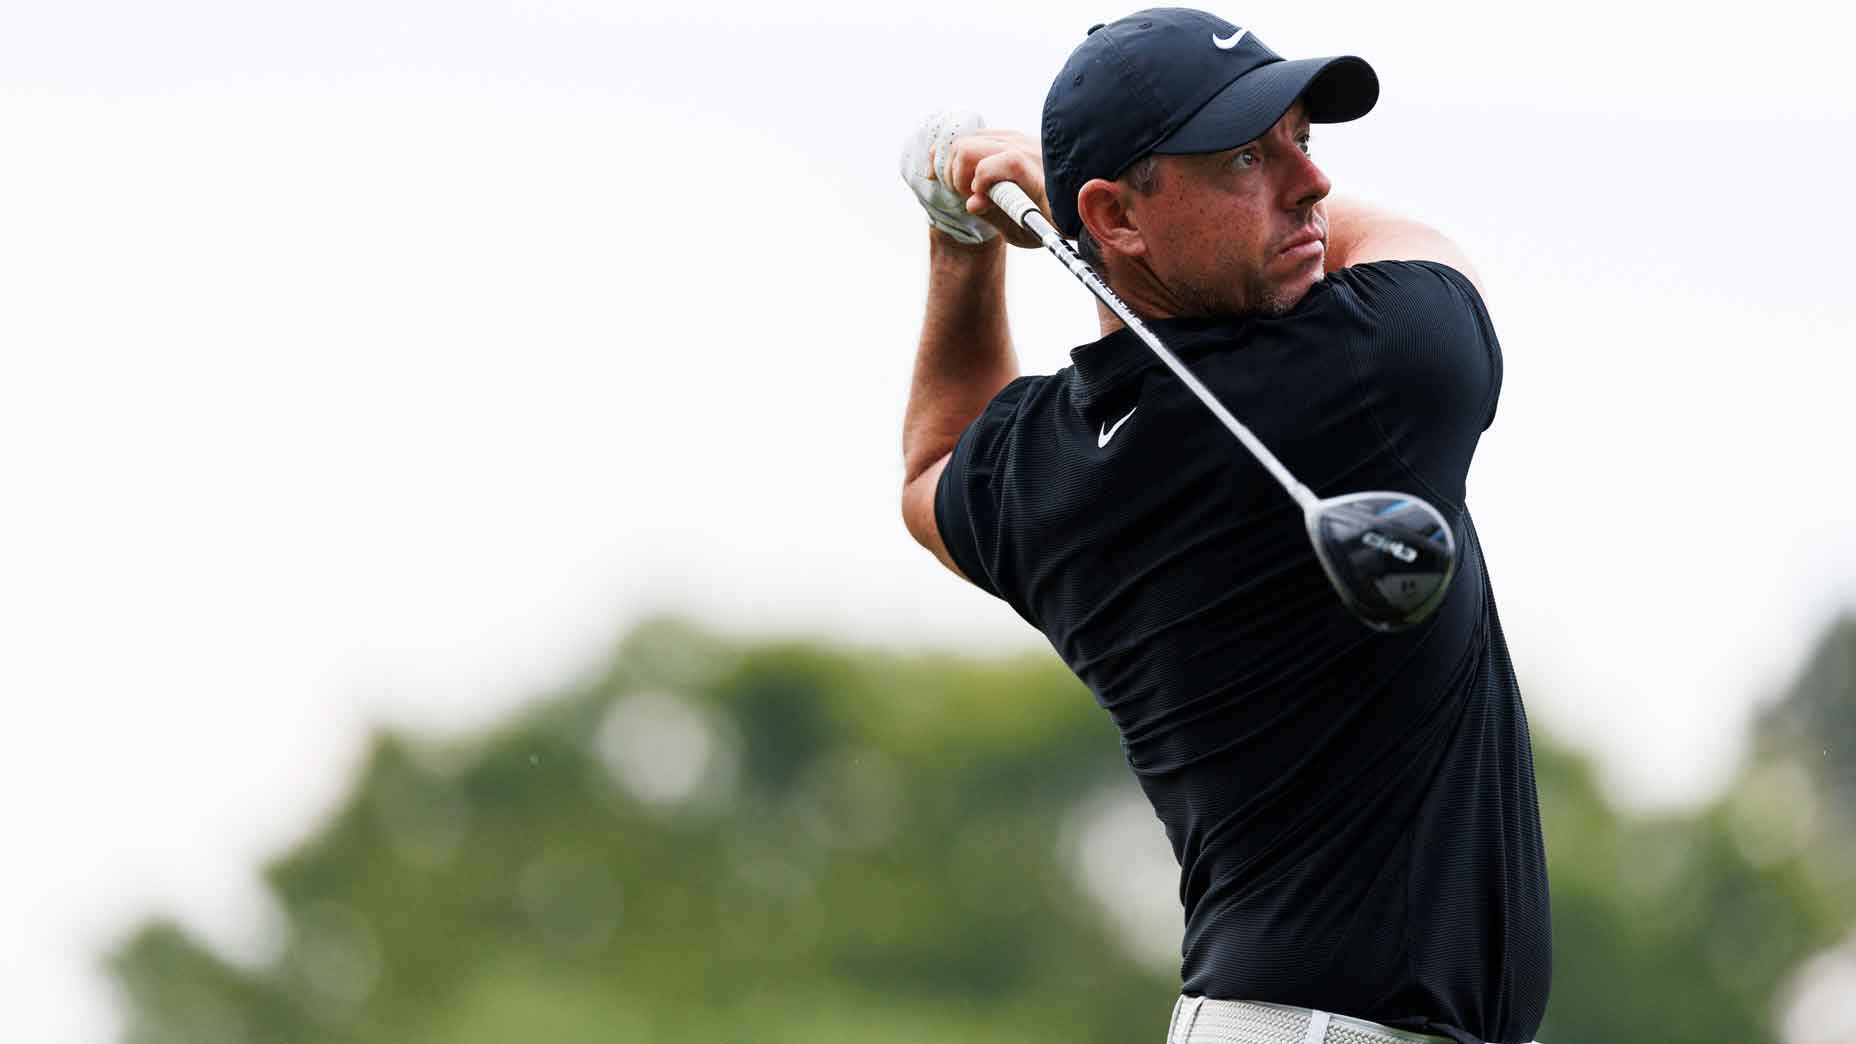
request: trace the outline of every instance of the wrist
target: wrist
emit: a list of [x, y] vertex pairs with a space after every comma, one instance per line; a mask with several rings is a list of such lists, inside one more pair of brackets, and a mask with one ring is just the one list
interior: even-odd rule
[[931, 257], [938, 260], [944, 255], [952, 259], [980, 260], [1004, 256], [1006, 243], [1003, 236], [995, 236], [979, 243], [970, 243], [960, 240], [931, 224], [929, 230]]
[[1002, 298], [1006, 271], [1006, 245], [1002, 236], [976, 245], [962, 242], [938, 230], [930, 231], [929, 288], [931, 295], [950, 301], [962, 301], [970, 304]]
[[984, 243], [968, 244], [936, 231], [931, 233], [928, 284], [930, 327], [937, 325], [933, 320], [937, 317], [951, 328], [966, 331], [961, 340], [971, 344], [973, 332], [1003, 324], [1007, 259], [1007, 249], [1002, 237]]

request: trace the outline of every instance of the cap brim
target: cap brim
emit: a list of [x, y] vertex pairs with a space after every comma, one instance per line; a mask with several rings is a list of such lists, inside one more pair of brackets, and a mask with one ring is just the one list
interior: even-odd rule
[[1305, 100], [1311, 123], [1347, 122], [1365, 115], [1376, 105], [1379, 89], [1376, 75], [1366, 61], [1352, 55], [1276, 62], [1258, 68], [1231, 82], [1151, 151], [1171, 155], [1211, 153], [1233, 148], [1259, 138], [1277, 122], [1299, 98]]

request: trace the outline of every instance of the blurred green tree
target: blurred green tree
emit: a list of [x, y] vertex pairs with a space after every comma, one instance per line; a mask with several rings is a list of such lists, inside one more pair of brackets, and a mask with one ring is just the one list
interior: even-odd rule
[[1835, 920], [1845, 924], [1856, 922], [1856, 615], [1844, 615], [1821, 636], [1808, 661], [1781, 698], [1763, 713], [1755, 730], [1753, 762], [1730, 804], [1738, 830], [1756, 857], [1768, 862], [1798, 860], [1815, 880], [1819, 891], [1836, 904]]
[[[266, 870], [289, 925], [277, 961], [253, 968], [223, 961], [169, 922], [146, 923], [111, 954], [134, 1044], [629, 1042], [1094, 1042], [1158, 1041], [1178, 982], [1173, 966], [1140, 957], [1073, 862], [1078, 817], [1110, 795], [1137, 802], [1110, 725], [1075, 679], [1047, 655], [992, 660], [885, 653], [801, 642], [738, 644], [668, 619], [634, 630], [603, 671], [471, 742], [434, 743], [380, 734], [349, 800], [317, 833]], [[1537, 736], [1537, 761], [1554, 884], [1556, 982], [1544, 1040], [1590, 1044], [1650, 1040], [1741, 1043], [1771, 1038], [1773, 993], [1800, 958], [1840, 937], [1851, 915], [1797, 846], [1761, 847], [1762, 813], [1736, 796], [1691, 817], [1624, 818], [1605, 802], [1588, 765]], [[1170, 861], [1157, 820], [1145, 844]]]

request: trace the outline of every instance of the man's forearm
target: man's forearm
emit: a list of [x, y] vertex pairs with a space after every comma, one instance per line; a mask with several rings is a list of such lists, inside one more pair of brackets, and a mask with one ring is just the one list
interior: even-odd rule
[[1404, 220], [1391, 212], [1360, 200], [1330, 194], [1322, 203], [1328, 219], [1328, 236], [1325, 268], [1332, 271], [1357, 263], [1363, 255], [1365, 245], [1378, 236], [1399, 226]]
[[938, 232], [930, 230], [930, 272], [926, 309], [903, 430], [904, 482], [909, 483], [951, 450], [964, 430], [1002, 387], [1018, 375], [1018, 364], [1010, 339], [1004, 288], [1006, 246], [1001, 238], [975, 246], [961, 244]]
[[1324, 269], [1330, 272], [1354, 265], [1380, 260], [1427, 260], [1441, 262], [1455, 268], [1481, 290], [1480, 280], [1459, 247], [1442, 234], [1420, 222], [1364, 202], [1330, 195], [1323, 204], [1328, 220], [1328, 245]]

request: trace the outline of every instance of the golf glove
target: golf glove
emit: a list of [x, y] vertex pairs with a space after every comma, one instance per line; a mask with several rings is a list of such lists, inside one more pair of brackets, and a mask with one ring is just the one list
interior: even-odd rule
[[960, 242], [970, 244], [985, 243], [1000, 234], [991, 224], [967, 211], [964, 198], [946, 185], [949, 144], [957, 137], [983, 129], [985, 123], [978, 113], [970, 111], [945, 111], [928, 116], [905, 141], [900, 162], [902, 176], [926, 211], [933, 226]]

